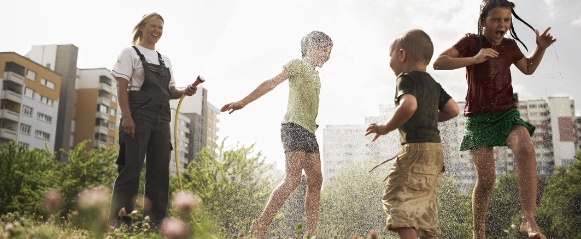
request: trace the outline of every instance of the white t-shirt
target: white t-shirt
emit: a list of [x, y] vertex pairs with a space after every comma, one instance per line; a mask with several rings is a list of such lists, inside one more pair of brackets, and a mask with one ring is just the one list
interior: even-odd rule
[[[126, 47], [119, 56], [111, 72], [114, 77], [120, 77], [129, 81], [128, 87], [128, 91], [139, 91], [144, 81], [144, 73], [142, 63], [140, 58], [133, 47]], [[145, 48], [138, 44], [135, 45], [144, 56], [147, 62], [150, 63], [159, 65], [159, 59], [156, 51]], [[169, 68], [171, 76], [169, 87], [175, 86], [175, 81], [173, 75], [171, 60], [166, 56], [162, 54], [162, 58], [165, 64], [165, 66]]]

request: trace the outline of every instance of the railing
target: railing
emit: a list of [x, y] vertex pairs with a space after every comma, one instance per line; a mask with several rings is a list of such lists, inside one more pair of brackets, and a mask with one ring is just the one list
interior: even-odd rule
[[21, 103], [22, 101], [22, 96], [19, 92], [11, 90], [6, 89], [0, 91], [0, 99], [4, 99], [12, 101], [17, 103]]
[[1, 128], [0, 131], [0, 138], [2, 138], [10, 140], [17, 140], [17, 132], [13, 130], [5, 128]]
[[6, 119], [17, 122], [20, 120], [20, 116], [19, 113], [8, 109], [0, 109], [0, 118]]
[[24, 80], [23, 82], [24, 77], [17, 74], [13, 72], [7, 71], [5, 71], [3, 75], [4, 79], [4, 80], [8, 80], [18, 84], [20, 85], [24, 85]]

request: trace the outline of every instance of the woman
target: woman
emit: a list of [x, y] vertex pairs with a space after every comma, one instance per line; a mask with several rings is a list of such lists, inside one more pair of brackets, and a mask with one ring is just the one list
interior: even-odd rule
[[166, 215], [169, 197], [169, 170], [170, 154], [172, 149], [170, 127], [171, 117], [169, 99], [179, 99], [184, 94], [190, 96], [196, 92], [197, 88], [191, 84], [183, 90], [176, 89], [170, 59], [156, 51], [155, 46], [162, 35], [164, 23], [163, 17], [156, 13], [151, 13], [144, 16], [134, 28], [133, 46], [123, 50], [111, 72], [118, 85], [118, 99], [122, 115], [121, 120], [119, 138], [120, 149], [117, 161], [119, 174], [114, 184], [110, 214], [109, 218], [118, 226], [123, 223], [129, 226], [132, 219], [119, 213], [123, 208], [125, 212], [132, 212], [138, 190], [140, 174], [146, 154], [145, 196], [150, 205], [144, 209], [144, 215], [148, 215], [151, 219], [153, 226], [159, 225]]

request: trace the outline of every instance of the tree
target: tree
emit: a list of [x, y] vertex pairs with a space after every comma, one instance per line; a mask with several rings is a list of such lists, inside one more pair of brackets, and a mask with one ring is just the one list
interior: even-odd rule
[[331, 180], [324, 183], [321, 195], [321, 207], [319, 217], [318, 235], [324, 238], [332, 238], [337, 235], [340, 238], [350, 238], [355, 235], [360, 237], [366, 235], [369, 230], [373, 229], [379, 232], [384, 231], [386, 218], [382, 208], [381, 199], [383, 194], [384, 184], [383, 180], [386, 170], [379, 171], [388, 167], [384, 166], [370, 173], [368, 171], [375, 163], [371, 160], [366, 160], [363, 162], [354, 162], [346, 166]]
[[542, 230], [546, 233], [547, 237], [554, 238], [581, 238], [581, 229], [580, 225], [581, 219], [581, 151], [578, 151], [574, 157], [578, 160], [565, 167], [559, 167], [555, 170], [555, 174], [549, 179], [547, 186], [545, 186], [544, 193], [537, 211], [537, 217]]
[[86, 144], [90, 141], [83, 141], [69, 152], [62, 151], [64, 157], [68, 159], [68, 163], [64, 162], [59, 164], [58, 173], [58, 183], [56, 186], [61, 193], [65, 204], [65, 212], [76, 208], [78, 194], [84, 189], [92, 187], [103, 186], [111, 188], [117, 174], [117, 170], [114, 164], [117, 154], [112, 148], [96, 148], [86, 152]]
[[499, 176], [491, 195], [488, 207], [488, 212], [486, 216], [486, 232], [487, 238], [493, 238], [503, 239], [508, 237], [507, 232], [508, 228], [512, 225], [512, 217], [520, 213], [520, 204], [517, 184], [516, 179], [516, 174], [508, 174]]
[[253, 145], [246, 147], [238, 147], [224, 152], [224, 140], [219, 149], [220, 158], [215, 158], [204, 149], [197, 156], [196, 160], [190, 163], [183, 175], [183, 186], [184, 190], [192, 191], [199, 196], [202, 202], [202, 208], [219, 226], [224, 228], [227, 234], [236, 235], [247, 230], [253, 220], [259, 216], [269, 196], [272, 186], [267, 178], [266, 171], [270, 169], [264, 163], [260, 153], [253, 154]]
[[45, 193], [49, 188], [55, 184], [55, 170], [57, 166], [54, 155], [47, 149], [45, 151], [34, 149], [25, 149], [19, 146], [13, 140], [12, 142], [0, 144], [0, 215], [9, 212], [19, 211], [32, 212], [36, 212], [43, 199]]
[[443, 181], [439, 189], [436, 204], [437, 202], [439, 226], [442, 231], [442, 235], [438, 238], [448, 238], [452, 239], [456, 238], [461, 239], [472, 237], [471, 222], [472, 218], [471, 213], [471, 200], [468, 195], [460, 193], [453, 178], [448, 177], [443, 179]]

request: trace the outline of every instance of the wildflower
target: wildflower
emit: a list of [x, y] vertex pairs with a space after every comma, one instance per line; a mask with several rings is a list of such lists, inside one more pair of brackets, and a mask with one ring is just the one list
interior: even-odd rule
[[376, 231], [372, 229], [371, 229], [368, 234], [368, 238], [373, 239], [378, 239], [378, 235]]
[[178, 212], [186, 214], [193, 213], [199, 204], [199, 200], [196, 195], [193, 194], [188, 192], [179, 192], [173, 197], [172, 201], [173, 205], [176, 209]]
[[10, 233], [12, 233], [14, 230], [14, 225], [11, 223], [7, 223], [4, 229], [4, 230]]
[[139, 214], [137, 210], [133, 210], [131, 214], [133, 218], [134, 217], [137, 217], [138, 215]]
[[150, 216], [148, 215], [144, 217], [144, 221], [146, 222], [150, 222], [151, 220], [150, 221]]
[[126, 215], [126, 211], [125, 207], [124, 207], [120, 209], [118, 213], [118, 216], [122, 217]]
[[167, 218], [163, 220], [161, 227], [161, 231], [167, 238], [174, 239], [187, 238], [188, 232], [188, 228], [186, 224], [182, 221], [178, 219], [174, 218]]
[[151, 227], [149, 223], [145, 222], [142, 224], [142, 228], [146, 229], [150, 229]]
[[59, 192], [53, 189], [51, 189], [46, 192], [44, 196], [44, 200], [43, 207], [45, 211], [51, 214], [58, 212], [60, 209], [62, 205], [62, 198]]
[[78, 202], [80, 207], [83, 208], [89, 208], [107, 206], [109, 203], [109, 196], [110, 194], [107, 189], [106, 189], [102, 187], [96, 187], [90, 189], [84, 190], [79, 194], [79, 198]]

